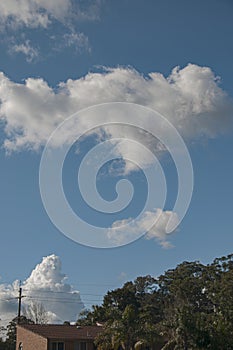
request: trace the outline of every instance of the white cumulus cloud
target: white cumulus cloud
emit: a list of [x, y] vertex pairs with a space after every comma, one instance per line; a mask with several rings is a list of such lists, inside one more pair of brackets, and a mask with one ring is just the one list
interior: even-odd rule
[[[51, 322], [62, 322], [66, 320], [75, 321], [80, 311], [84, 308], [79, 291], [73, 290], [71, 285], [66, 282], [66, 275], [61, 272], [61, 262], [59, 257], [54, 254], [43, 258], [41, 263], [36, 266], [29, 277], [22, 283], [23, 295], [23, 307], [26, 309], [32, 302], [42, 304], [48, 313], [48, 320]], [[10, 285], [0, 284], [0, 313], [2, 321], [2, 324], [6, 324], [17, 315], [17, 300], [19, 285], [19, 281], [16, 281]]]
[[[167, 78], [159, 73], [151, 73], [146, 77], [131, 68], [112, 68], [100, 73], [90, 73], [79, 79], [69, 79], [65, 82], [61, 82], [54, 90], [43, 78], [27, 78], [24, 83], [16, 83], [7, 78], [2, 72], [0, 76], [0, 117], [3, 123], [6, 136], [4, 146], [9, 151], [24, 149], [37, 149], [45, 144], [49, 136], [60, 123], [66, 118], [79, 110], [96, 104], [119, 101], [137, 103], [153, 109], [165, 116], [176, 128], [186, 140], [195, 139], [202, 137], [213, 137], [228, 130], [232, 124], [233, 108], [232, 101], [225, 91], [220, 88], [219, 81], [210, 68], [190, 64], [182, 69], [176, 67]], [[155, 142], [149, 136], [126, 128], [105, 128], [108, 133], [115, 137], [123, 137], [132, 138], [140, 142], [144, 140], [147, 144]], [[128, 157], [135, 150], [126, 145], [117, 147], [122, 156]], [[152, 120], [151, 125], [146, 125], [148, 131], [155, 132], [156, 126]], [[161, 143], [153, 145], [157, 151], [161, 151]], [[68, 131], [61, 142], [70, 137]], [[139, 154], [140, 160], [143, 161], [143, 156]], [[145, 159], [145, 165], [151, 162]]]

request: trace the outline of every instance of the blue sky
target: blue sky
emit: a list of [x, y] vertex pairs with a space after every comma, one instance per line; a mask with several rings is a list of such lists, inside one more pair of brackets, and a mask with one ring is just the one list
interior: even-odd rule
[[[68, 0], [63, 2], [64, 8], [57, 9], [54, 1], [48, 0], [42, 9], [36, 5], [28, 10], [28, 0], [23, 0], [24, 11], [17, 11], [17, 1], [12, 1], [12, 6], [0, 5], [1, 40], [0, 69], [3, 74], [0, 87], [1, 147], [0, 153], [1, 171], [0, 191], [1, 213], [1, 226], [0, 283], [11, 283], [17, 279], [24, 281], [42, 257], [54, 254], [61, 258], [63, 269], [74, 288], [80, 290], [82, 300], [89, 307], [93, 299], [99, 299], [107, 290], [120, 286], [126, 281], [147, 274], [157, 275], [185, 260], [200, 260], [207, 264], [215, 257], [232, 253], [232, 213], [233, 177], [232, 154], [233, 145], [232, 130], [232, 107], [233, 89], [232, 85], [233, 25], [232, 18], [233, 4], [231, 0], [182, 1], [141, 1], [137, 0], [72, 2]], [[158, 239], [141, 239], [123, 247], [108, 249], [99, 249], [83, 246], [68, 239], [52, 224], [42, 204], [39, 186], [39, 168], [41, 156], [46, 140], [57, 124], [77, 110], [96, 103], [120, 101], [123, 92], [130, 88], [131, 101], [139, 103], [141, 85], [147, 89], [150, 79], [156, 84], [146, 91], [151, 94], [148, 98], [150, 108], [159, 105], [156, 83], [158, 76], [148, 79], [148, 73], [156, 72], [167, 78], [178, 65], [185, 84], [180, 87], [180, 80], [175, 80], [177, 88], [183, 89], [179, 96], [187, 109], [185, 124], [179, 129], [186, 142], [192, 160], [194, 173], [194, 188], [192, 200], [188, 211], [178, 230], [168, 237], [174, 248], [164, 249]], [[126, 174], [136, 188], [134, 205], [124, 214], [115, 217], [103, 216], [99, 218], [86, 207], [80, 206], [81, 200], [76, 188], [75, 176], [80, 158], [97, 139], [91, 138], [83, 141], [80, 153], [70, 153], [65, 170], [65, 191], [73, 207], [89, 220], [102, 225], [134, 215], [145, 198], [145, 180], [139, 171]], [[172, 160], [167, 155], [160, 160], [168, 183], [168, 197], [165, 210], [172, 210], [177, 190], [177, 181]], [[210, 101], [197, 117], [193, 111], [189, 114], [190, 105], [186, 104], [186, 87], [192, 95], [194, 107], [201, 108], [199, 89], [204, 89], [211, 81]], [[121, 176], [108, 174], [100, 178], [99, 191], [109, 200], [114, 198], [114, 184]], [[173, 107], [169, 92], [170, 86], [160, 85], [162, 112], [169, 108], [168, 113], [178, 113], [179, 102]], [[88, 73], [94, 84], [93, 96], [82, 82]], [[29, 78], [30, 91], [17, 88], [18, 84], [24, 87]], [[73, 96], [73, 100], [66, 99], [64, 90]], [[220, 78], [213, 82], [211, 74]], [[59, 98], [54, 98], [51, 91], [56, 92]], [[141, 103], [146, 105], [147, 95]], [[208, 67], [208, 71], [203, 72], [202, 67]], [[113, 69], [106, 72], [103, 67]], [[86, 294], [97, 294], [98, 298]], [[155, 97], [157, 105], [152, 104]], [[177, 128], [178, 119], [174, 119]]]

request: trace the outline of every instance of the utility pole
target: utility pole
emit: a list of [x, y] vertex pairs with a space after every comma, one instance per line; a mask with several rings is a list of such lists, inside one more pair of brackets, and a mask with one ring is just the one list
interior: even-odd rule
[[21, 313], [21, 306], [22, 296], [23, 298], [22, 293], [22, 289], [23, 288], [19, 287], [18, 303], [18, 314], [17, 321], [18, 325], [20, 323]]

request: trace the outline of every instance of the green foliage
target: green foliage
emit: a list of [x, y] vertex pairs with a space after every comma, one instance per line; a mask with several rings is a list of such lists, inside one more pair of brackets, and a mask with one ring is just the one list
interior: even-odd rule
[[107, 350], [120, 348], [126, 350], [151, 348], [149, 349], [178, 350], [202, 350], [206, 349], [217, 350], [228, 350], [233, 349], [233, 254], [215, 260], [212, 264], [206, 266], [198, 262], [184, 262], [175, 268], [167, 271], [157, 279], [150, 276], [139, 277], [133, 282], [127, 282], [123, 287], [106, 293], [102, 306], [94, 306], [92, 311], [86, 312], [82, 320], [83, 324], [93, 324], [97, 322], [104, 323], [104, 331], [100, 335], [96, 342], [98, 349]]

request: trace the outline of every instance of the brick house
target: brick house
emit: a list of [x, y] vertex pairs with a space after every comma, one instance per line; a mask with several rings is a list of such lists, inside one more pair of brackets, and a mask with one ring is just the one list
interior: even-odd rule
[[102, 328], [101, 326], [80, 326], [82, 327], [71, 325], [39, 325], [35, 324], [31, 325], [17, 325], [17, 331], [16, 350], [95, 350], [94, 340], [99, 333], [101, 332]]

